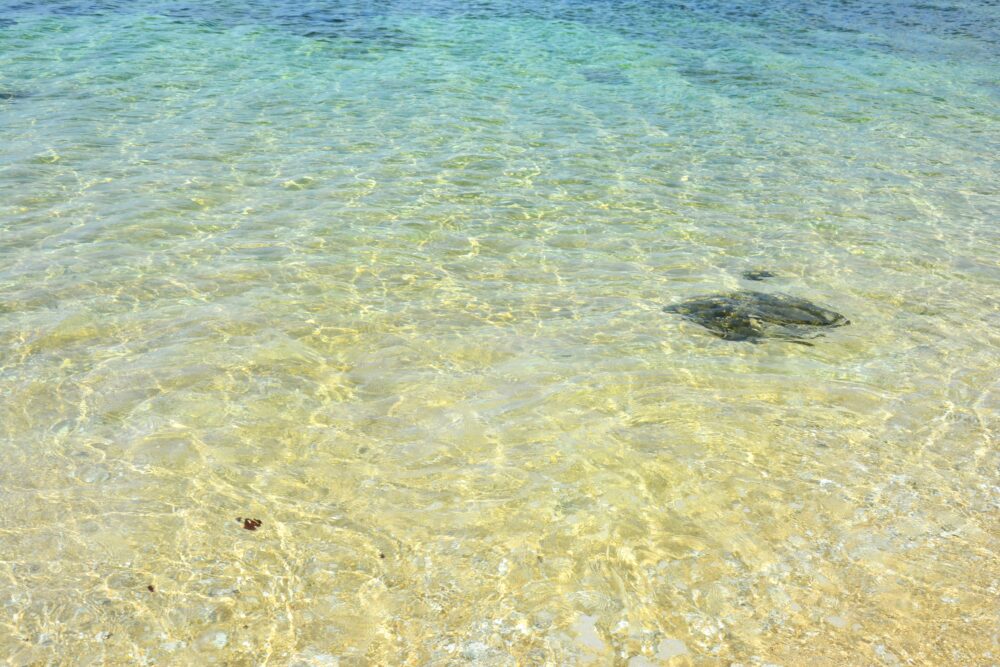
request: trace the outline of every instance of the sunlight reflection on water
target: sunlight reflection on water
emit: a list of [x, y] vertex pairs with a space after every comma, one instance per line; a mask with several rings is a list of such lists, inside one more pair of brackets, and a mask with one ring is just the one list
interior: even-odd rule
[[[1, 653], [13, 663], [152, 664], [988, 664], [999, 655], [997, 613], [997, 271], [996, 106], [996, 11], [985, 3], [894, 5], [892, 12], [853, 3], [798, 5], [633, 3], [370, 3], [66, 2], [0, 8], [0, 431], [6, 456], [0, 476]], [[695, 296], [741, 289], [784, 292], [835, 308], [853, 322], [804, 345], [731, 343], [661, 309]], [[764, 282], [743, 279], [746, 270], [775, 272]]]

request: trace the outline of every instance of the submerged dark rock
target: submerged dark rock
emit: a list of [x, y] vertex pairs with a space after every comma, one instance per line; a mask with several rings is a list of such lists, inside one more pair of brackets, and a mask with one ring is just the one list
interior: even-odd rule
[[761, 281], [765, 279], [777, 277], [777, 274], [767, 270], [748, 270], [741, 273], [744, 279], [755, 281]]
[[770, 338], [810, 345], [806, 340], [821, 335], [817, 329], [850, 325], [849, 320], [839, 313], [819, 306], [807, 300], [780, 293], [771, 294], [753, 291], [739, 291], [728, 294], [702, 297], [665, 307], [663, 311], [680, 315], [689, 321], [699, 324], [723, 340], [756, 342]]

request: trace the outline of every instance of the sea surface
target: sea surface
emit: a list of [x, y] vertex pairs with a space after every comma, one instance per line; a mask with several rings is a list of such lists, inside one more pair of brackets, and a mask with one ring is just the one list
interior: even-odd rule
[[[0, 0], [0, 656], [6, 665], [743, 665], [998, 665], [1000, 657], [1000, 8], [993, 0], [676, 0], [346, 0]], [[688, 298], [745, 289], [789, 294], [840, 312], [852, 322], [801, 345], [783, 340], [732, 342], [663, 309]], [[777, 274], [757, 283], [741, 277], [747, 269]]]

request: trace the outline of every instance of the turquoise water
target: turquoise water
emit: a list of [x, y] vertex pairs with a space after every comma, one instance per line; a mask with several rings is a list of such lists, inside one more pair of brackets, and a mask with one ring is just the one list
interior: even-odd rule
[[[0, 607], [0, 652], [10, 664], [201, 664], [988, 665], [1000, 660], [1000, 458], [997, 454], [1000, 304], [1000, 8], [988, 1], [859, 3], [480, 2], [374, 3], [68, 0], [0, 4]], [[787, 292], [839, 311], [853, 322], [805, 345], [730, 343], [661, 309], [690, 297], [739, 289]], [[750, 268], [778, 274], [763, 283], [740, 278]], [[236, 518], [260, 518], [261, 528], [248, 532]]]

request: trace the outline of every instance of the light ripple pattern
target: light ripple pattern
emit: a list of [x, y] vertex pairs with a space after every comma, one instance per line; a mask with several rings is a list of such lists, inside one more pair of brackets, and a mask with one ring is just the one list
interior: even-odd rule
[[[564, 1], [10, 0], [0, 6], [0, 653], [9, 665], [988, 665], [1000, 661], [1000, 416], [1000, 189], [1000, 8], [988, 0]], [[662, 308], [697, 296], [743, 289], [779, 291], [832, 307], [853, 322], [802, 345], [728, 342]], [[762, 283], [741, 279], [746, 270], [777, 274]], [[237, 518], [261, 519], [251, 532]]]

